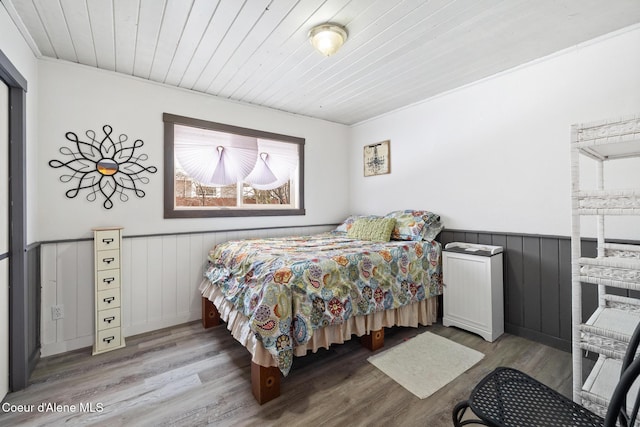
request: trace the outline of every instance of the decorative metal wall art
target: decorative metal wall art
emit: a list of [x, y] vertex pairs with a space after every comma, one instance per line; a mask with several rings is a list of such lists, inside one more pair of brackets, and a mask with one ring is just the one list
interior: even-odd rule
[[142, 140], [138, 139], [127, 145], [128, 135], [120, 134], [115, 142], [112, 138], [113, 128], [106, 124], [102, 128], [104, 135], [99, 137], [94, 130], [87, 130], [85, 134], [87, 138], [84, 142], [73, 132], [66, 132], [65, 138], [74, 144], [74, 148], [61, 147], [59, 152], [70, 159], [66, 162], [54, 159], [47, 163], [53, 168], [65, 168], [72, 172], [60, 176], [60, 181], [64, 183], [73, 183], [74, 187], [65, 192], [67, 198], [74, 198], [84, 190], [88, 191], [86, 199], [91, 202], [95, 201], [100, 193], [104, 198], [103, 207], [110, 210], [113, 206], [113, 198], [117, 195], [123, 203], [129, 199], [128, 192], [132, 192], [141, 199], [146, 193], [139, 188], [139, 184], [148, 184], [149, 178], [141, 175], [148, 173], [156, 173], [158, 169], [154, 166], [145, 167], [142, 163], [148, 159], [147, 154], [136, 154], [136, 150], [140, 149], [144, 144]]
[[364, 176], [370, 176], [390, 173], [390, 141], [388, 140], [373, 144], [364, 146]]

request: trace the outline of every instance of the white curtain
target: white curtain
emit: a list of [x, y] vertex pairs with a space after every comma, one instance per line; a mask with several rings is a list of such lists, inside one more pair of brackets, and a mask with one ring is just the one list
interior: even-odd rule
[[249, 183], [254, 188], [261, 190], [266, 190], [278, 188], [290, 180], [292, 175], [296, 170], [298, 166], [298, 144], [286, 143], [276, 141], [259, 139], [258, 144], [259, 154], [257, 164], [250, 174], [246, 177], [245, 182]]
[[190, 127], [174, 125], [174, 147], [175, 155], [180, 165], [188, 175], [203, 184], [213, 186], [226, 186], [241, 181], [249, 174], [256, 164], [258, 156], [258, 147], [256, 138]]
[[203, 184], [213, 186], [225, 186], [244, 181], [256, 189], [263, 190], [278, 188], [289, 180], [298, 167], [298, 144], [263, 139], [179, 125], [174, 125], [174, 148], [176, 160], [181, 168], [192, 178]]

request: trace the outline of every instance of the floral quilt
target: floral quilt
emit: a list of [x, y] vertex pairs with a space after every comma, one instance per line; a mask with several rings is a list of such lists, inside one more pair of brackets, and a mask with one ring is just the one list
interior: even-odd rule
[[318, 235], [234, 241], [218, 244], [209, 254], [210, 266], [205, 274], [209, 281], [220, 286], [227, 300], [248, 318], [254, 335], [276, 359], [283, 374], [287, 375], [292, 365], [293, 347], [307, 343], [316, 329], [329, 325], [340, 324], [352, 316], [365, 315], [378, 311], [397, 308], [442, 293], [441, 246], [437, 241], [392, 241], [383, 243], [349, 239], [343, 233], [330, 232]]

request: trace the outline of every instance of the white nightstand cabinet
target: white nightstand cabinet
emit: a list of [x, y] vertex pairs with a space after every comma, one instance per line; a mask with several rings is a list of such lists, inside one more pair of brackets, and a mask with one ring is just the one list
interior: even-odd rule
[[93, 350], [93, 355], [124, 347], [125, 341], [122, 331], [122, 319], [121, 302], [122, 298], [121, 283], [121, 253], [122, 227], [106, 227], [104, 228], [94, 228], [95, 276], [95, 340]]
[[503, 272], [502, 247], [453, 242], [446, 245], [443, 255], [443, 326], [455, 326], [480, 335], [487, 341], [492, 342], [504, 333], [503, 278]]

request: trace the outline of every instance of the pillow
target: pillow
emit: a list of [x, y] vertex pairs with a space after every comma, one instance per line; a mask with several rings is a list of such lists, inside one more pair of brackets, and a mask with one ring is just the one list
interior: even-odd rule
[[423, 219], [425, 220], [425, 224], [422, 231], [422, 240], [434, 240], [441, 231], [443, 230], [444, 226], [440, 221], [440, 216], [431, 212], [426, 212], [426, 215], [423, 215]]
[[396, 222], [396, 220], [392, 218], [358, 218], [347, 232], [347, 237], [362, 240], [382, 242], [387, 242], [389, 241]]
[[352, 215], [348, 217], [346, 217], [348, 218], [334, 230], [334, 232], [338, 232], [347, 233], [349, 230], [353, 225], [357, 219], [364, 218], [371, 218], [373, 219], [378, 218], [382, 218], [382, 217], [374, 215]]
[[386, 215], [385, 218], [392, 218], [396, 219], [396, 225], [392, 233], [391, 240], [410, 240], [414, 241], [425, 240], [433, 240], [442, 229], [443, 227], [439, 220], [439, 216], [431, 212], [419, 210], [404, 210], [400, 211], [393, 211]]

